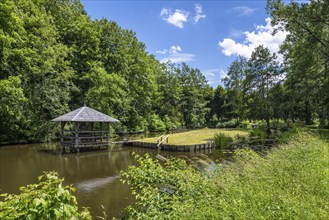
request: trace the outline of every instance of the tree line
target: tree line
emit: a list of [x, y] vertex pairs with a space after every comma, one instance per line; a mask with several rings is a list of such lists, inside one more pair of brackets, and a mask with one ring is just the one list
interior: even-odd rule
[[222, 108], [218, 108], [219, 115], [224, 114], [229, 114], [233, 117], [238, 118], [256, 120], [265, 120], [268, 134], [270, 133], [270, 120], [301, 121], [308, 125], [312, 125], [316, 120], [319, 126], [328, 128], [329, 114], [329, 1], [313, 1], [301, 3], [293, 1], [287, 4], [280, 0], [268, 0], [267, 5], [267, 11], [272, 17], [272, 24], [277, 27], [275, 31], [284, 29], [288, 32], [288, 36], [280, 49], [280, 53], [284, 55], [284, 61], [281, 65], [277, 61], [277, 54], [271, 54], [270, 50], [261, 46], [256, 47], [249, 60], [239, 56], [230, 66], [228, 70], [228, 77], [224, 78], [225, 91], [221, 89], [216, 92], [221, 94], [223, 104]]
[[312, 1], [308, 4], [292, 2], [286, 5], [278, 1], [268, 1], [268, 10], [273, 18], [273, 24], [282, 22], [290, 34], [281, 49], [285, 57], [284, 66], [277, 63], [275, 54], [271, 54], [268, 49], [262, 46], [256, 48], [249, 60], [240, 57], [230, 65], [227, 78], [223, 81], [225, 88], [221, 86], [215, 89], [208, 85], [207, 80], [199, 69], [190, 67], [186, 64], [161, 63], [146, 51], [146, 45], [138, 40], [134, 32], [120, 27], [116, 22], [103, 19], [91, 20], [79, 0], [5, 0], [0, 3], [0, 114], [1, 121], [0, 132], [0, 143], [23, 141], [31, 142], [49, 140], [56, 135], [56, 125], [49, 120], [81, 106], [85, 103], [93, 108], [119, 119], [120, 123], [113, 128], [119, 133], [128, 132], [162, 131], [183, 128], [213, 127], [221, 125], [222, 120], [237, 119], [238, 123], [246, 119], [255, 120], [264, 119], [269, 124], [272, 119], [303, 120], [310, 125], [314, 119], [319, 119], [321, 125], [327, 126], [329, 117], [328, 42], [328, 3], [323, 1]]
[[212, 91], [200, 70], [192, 68], [185, 64], [175, 65], [171, 63], [162, 64], [151, 54], [147, 53], [145, 44], [139, 41], [133, 31], [121, 28], [116, 22], [105, 19], [93, 20], [88, 16], [80, 1], [62, 0], [5, 0], [0, 3], [0, 37], [1, 41], [0, 54], [0, 115], [1, 119], [0, 136], [0, 142], [48, 140], [53, 137], [55, 124], [51, 123], [51, 119], [81, 106], [85, 103], [89, 106], [114, 117], [122, 122], [115, 126], [116, 132], [138, 132], [150, 130], [160, 131], [176, 129], [182, 127], [192, 128], [204, 126], [208, 109], [207, 104]]

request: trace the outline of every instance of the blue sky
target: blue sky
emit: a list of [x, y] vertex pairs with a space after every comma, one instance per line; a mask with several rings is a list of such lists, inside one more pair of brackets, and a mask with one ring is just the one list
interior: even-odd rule
[[113, 1], [101, 0], [97, 1], [85, 0], [81, 0], [89, 16], [93, 19], [105, 18], [115, 21], [123, 28], [131, 29], [136, 32], [138, 39], [145, 44], [149, 53], [155, 55], [158, 60], [164, 62], [170, 59], [173, 62], [185, 62], [190, 66], [200, 69], [206, 77], [210, 85], [214, 87], [221, 83], [221, 78], [225, 77], [225, 75], [230, 64], [238, 55], [244, 56], [248, 58], [255, 47], [262, 44], [268, 47], [273, 52], [277, 52], [280, 45], [286, 35], [284, 31], [272, 36], [273, 29], [270, 25], [270, 19], [265, 10], [266, 5], [266, 1], [225, 1], [221, 0], [215, 1]]

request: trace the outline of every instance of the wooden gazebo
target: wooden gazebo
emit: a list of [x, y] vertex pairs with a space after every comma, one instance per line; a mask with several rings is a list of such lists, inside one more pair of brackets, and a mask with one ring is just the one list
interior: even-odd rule
[[85, 105], [84, 106], [54, 119], [52, 121], [61, 123], [61, 143], [64, 149], [65, 148], [73, 149], [79, 152], [80, 148], [91, 147], [101, 147], [110, 145], [110, 128], [109, 123], [114, 122], [120, 122], [118, 120], [100, 112], [90, 108]]

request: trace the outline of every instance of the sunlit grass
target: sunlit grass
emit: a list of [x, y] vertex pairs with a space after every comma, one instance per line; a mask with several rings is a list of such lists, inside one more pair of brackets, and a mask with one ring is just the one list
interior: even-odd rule
[[[181, 133], [170, 134], [168, 140], [169, 140], [168, 144], [181, 145], [188, 145], [206, 143], [206, 142], [214, 140], [214, 135], [220, 133], [222, 133], [226, 135], [231, 137], [235, 137], [237, 135], [243, 136], [247, 136], [249, 131], [245, 130], [235, 129], [212, 129], [204, 128], [206, 129], [201, 129], [189, 131]], [[152, 138], [148, 138], [142, 140], [145, 142], [155, 143], [156, 141], [159, 137], [154, 137]]]
[[[160, 164], [157, 160], [152, 160], [149, 156], [138, 160], [140, 166], [130, 168], [129, 175], [125, 175], [130, 184], [141, 189], [135, 198], [142, 198], [140, 203], [136, 203], [139, 209], [133, 209], [127, 210], [127, 219], [134, 219], [141, 216], [145, 219], [152, 219], [156, 218], [163, 219], [329, 219], [329, 145], [327, 141], [328, 131], [322, 130], [313, 133], [299, 132], [290, 137], [288, 143], [272, 149], [262, 156], [249, 149], [240, 149], [236, 151], [234, 163], [228, 163], [218, 164], [214, 170], [213, 164], [209, 164], [210, 168], [206, 175], [201, 171], [192, 169], [183, 161], [173, 158], [165, 165]], [[159, 182], [163, 188], [167, 188], [172, 191], [159, 190]]]

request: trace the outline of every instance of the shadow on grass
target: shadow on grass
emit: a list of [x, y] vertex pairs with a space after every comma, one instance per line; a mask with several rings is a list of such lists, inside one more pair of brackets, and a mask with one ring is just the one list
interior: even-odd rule
[[327, 142], [328, 144], [329, 142], [329, 129], [313, 129], [311, 130], [314, 134], [318, 135], [318, 137], [322, 140]]

